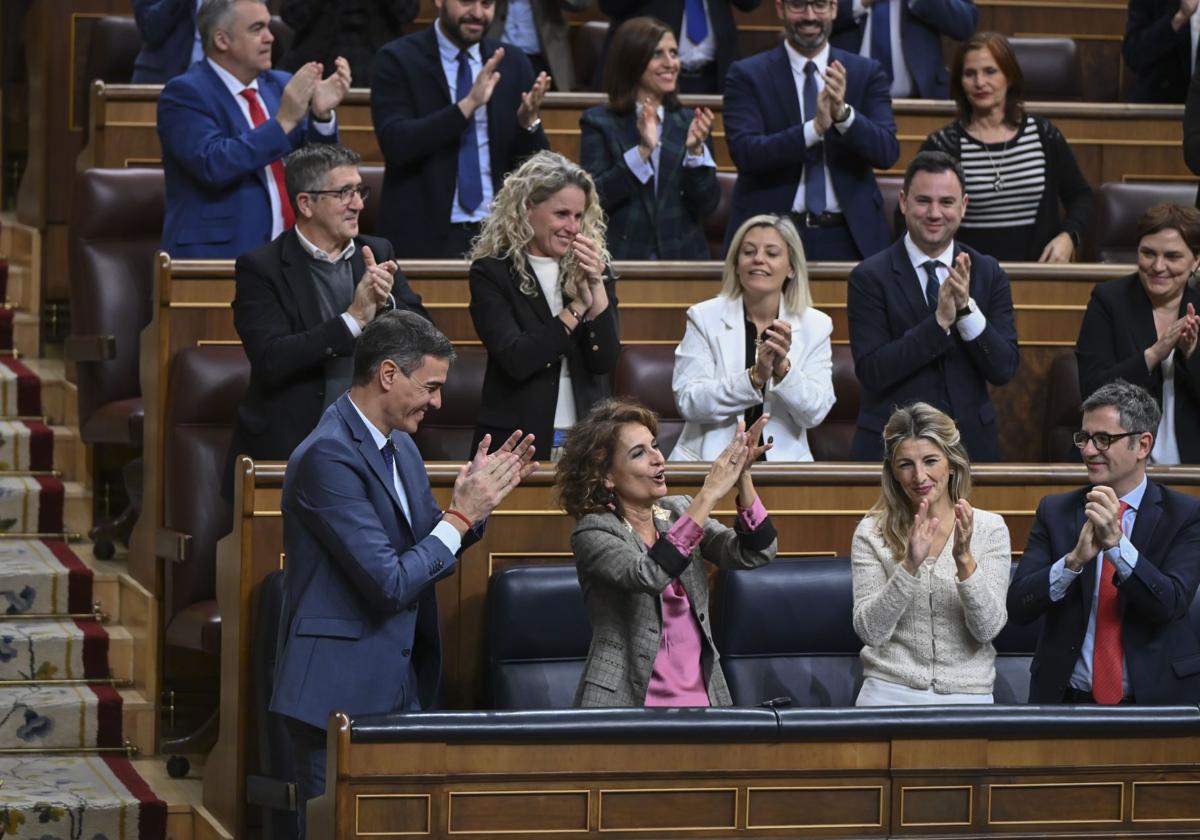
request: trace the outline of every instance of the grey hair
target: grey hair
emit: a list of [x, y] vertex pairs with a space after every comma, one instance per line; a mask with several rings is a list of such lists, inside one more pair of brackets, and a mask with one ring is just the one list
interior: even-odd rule
[[338, 144], [314, 143], [302, 146], [289, 154], [284, 159], [286, 187], [293, 209], [296, 209], [298, 195], [303, 192], [313, 192], [324, 188], [326, 175], [334, 169], [346, 166], [358, 166], [361, 162], [361, 156], [353, 150]]
[[[218, 31], [224, 31], [229, 25], [234, 12], [234, 8], [240, 0], [205, 0], [196, 13], [196, 25], [200, 36], [202, 47], [206, 55], [211, 52], [214, 34]], [[245, 0], [245, 2], [257, 2], [264, 6], [268, 5], [268, 0]]]
[[390, 360], [407, 376], [412, 374], [422, 363], [426, 356], [453, 361], [456, 354], [450, 341], [438, 328], [422, 316], [407, 310], [391, 310], [373, 319], [363, 330], [356, 343], [353, 361], [353, 385], [360, 386], [369, 383], [374, 377], [383, 361]]
[[[1120, 423], [1124, 430], [1132, 432], [1148, 432], [1156, 436], [1161, 418], [1161, 408], [1151, 394], [1142, 387], [1122, 379], [1118, 379], [1097, 388], [1083, 403], [1080, 410], [1084, 413], [1106, 407], [1113, 407], [1118, 410]], [[1136, 439], [1131, 437], [1127, 439], [1131, 447]]]
[[811, 304], [811, 294], [808, 283], [807, 266], [802, 241], [790, 217], [772, 214], [761, 214], [750, 217], [739, 227], [732, 238], [723, 266], [721, 296], [736, 299], [743, 293], [737, 269], [739, 253], [744, 238], [751, 230], [761, 227], [771, 227], [779, 234], [788, 249], [789, 267], [789, 277], [785, 280], [782, 291], [783, 309], [788, 315], [801, 315]]

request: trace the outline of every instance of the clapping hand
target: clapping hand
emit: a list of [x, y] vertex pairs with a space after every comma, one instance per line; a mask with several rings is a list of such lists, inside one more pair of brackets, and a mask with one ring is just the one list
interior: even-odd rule
[[713, 112], [709, 108], [700, 107], [695, 109], [693, 118], [689, 126], [686, 138], [686, 145], [688, 153], [693, 156], [702, 156], [704, 149], [704, 144], [710, 135], [714, 119]]
[[649, 160], [658, 143], [659, 121], [656, 108], [651, 100], [648, 98], [637, 106], [637, 128], [639, 136], [639, 154], [645, 162]]
[[973, 507], [964, 499], [960, 499], [955, 505], [954, 509], [955, 521], [952, 552], [958, 571], [958, 580], [967, 580], [975, 570], [976, 564], [971, 553], [970, 547], [973, 534]]
[[592, 320], [608, 308], [607, 292], [604, 285], [604, 275], [605, 265], [601, 249], [593, 240], [579, 232], [574, 238], [572, 248], [575, 263], [578, 267], [580, 276], [576, 283], [576, 297], [586, 308], [585, 317]]
[[544, 71], [539, 73], [530, 90], [521, 95], [521, 102], [517, 114], [517, 122], [521, 129], [528, 130], [539, 117], [542, 102], [551, 85], [551, 77]]
[[932, 545], [937, 535], [940, 519], [929, 515], [929, 504], [927, 499], [922, 499], [914, 516], [913, 524], [910, 532], [908, 554], [902, 564], [908, 573], [916, 577], [923, 563], [928, 562], [932, 564], [937, 558], [931, 556]]
[[[344, 58], [339, 56], [335, 60], [335, 68], [332, 74], [314, 85], [310, 105], [310, 109], [314, 117], [324, 123], [330, 119], [332, 110], [342, 102], [351, 85], [351, 72], [349, 62]], [[318, 75], [324, 69], [318, 65]]]
[[1174, 349], [1178, 349], [1185, 358], [1189, 358], [1197, 346], [1197, 337], [1200, 333], [1200, 316], [1195, 311], [1194, 305], [1189, 303], [1185, 314], [1170, 324], [1164, 332], [1151, 347], [1147, 348], [1144, 354], [1148, 369], [1152, 371], [1166, 359]]

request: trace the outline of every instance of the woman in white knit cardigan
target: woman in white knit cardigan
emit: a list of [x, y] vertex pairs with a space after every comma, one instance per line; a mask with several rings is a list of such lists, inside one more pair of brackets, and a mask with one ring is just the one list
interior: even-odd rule
[[882, 706], [992, 702], [995, 651], [991, 643], [1007, 622], [1005, 602], [1011, 561], [1009, 533], [1001, 515], [973, 509], [967, 500], [971, 484], [969, 460], [953, 419], [924, 402], [895, 410], [885, 427], [881, 496], [856, 529], [852, 542], [853, 625], [864, 644], [861, 655], [865, 680], [856, 705]]

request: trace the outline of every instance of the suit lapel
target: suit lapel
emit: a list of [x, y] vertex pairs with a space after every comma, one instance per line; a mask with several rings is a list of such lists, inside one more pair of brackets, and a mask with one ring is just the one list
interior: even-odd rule
[[913, 268], [902, 239], [893, 244], [891, 251], [892, 266], [895, 280], [899, 289], [909, 308], [913, 324], [922, 320], [930, 313], [928, 303], [921, 293], [921, 284]]
[[531, 267], [527, 263], [526, 270], [534, 284], [534, 296], [529, 296], [520, 291], [521, 278], [517, 275], [515, 266], [512, 261], [505, 259], [512, 285], [512, 292], [515, 298], [523, 302], [538, 319], [544, 323], [549, 322], [554, 315], [550, 310], [550, 306]]
[[303, 329], [311, 329], [323, 321], [312, 275], [307, 264], [308, 257], [300, 243], [294, 229], [285, 234], [281, 252], [282, 274], [285, 286], [295, 301]]
[[434, 25], [430, 25], [418, 42], [428, 64], [425, 78], [434, 80], [434, 86], [442, 93], [442, 101], [452, 103], [456, 100], [451, 98], [451, 94], [441, 62]]
[[375, 445], [374, 438], [370, 433], [348, 395], [344, 393], [337, 401], [338, 408], [353, 437], [358, 444], [359, 451], [369, 469], [383, 486], [396, 507], [398, 521], [404, 521], [403, 512], [395, 486], [391, 476], [387, 474], [385, 462], [380, 451]]
[[721, 369], [726, 374], [745, 369], [745, 318], [741, 298], [725, 298], [725, 306], [720, 310], [718, 323], [714, 327], [720, 355]]
[[416, 521], [420, 511], [416, 501], [422, 497], [423, 489], [416, 484], [413, 473], [413, 465], [400, 459], [399, 455], [401, 451], [399, 433], [393, 431], [389, 437], [396, 449], [397, 453], [396, 469], [407, 499], [410, 519], [407, 523], [414, 535], [420, 533], [426, 533], [431, 529], [426, 529], [423, 522]]
[[655, 205], [655, 218], [659, 210], [670, 194], [678, 195], [684, 157], [687, 126], [683, 121], [683, 110], [676, 110], [669, 112], [664, 111], [664, 118], [662, 136], [660, 142], [660, 158], [657, 188], [653, 198]]
[[776, 106], [782, 106], [783, 124], [790, 126], [803, 123], [799, 102], [799, 95], [788, 54], [785, 45], [781, 44], [769, 54], [771, 65], [769, 75], [774, 89]]
[[1162, 557], [1156, 552], [1151, 551], [1153, 544], [1155, 532], [1162, 515], [1162, 496], [1161, 491], [1157, 484], [1152, 481], [1148, 481], [1143, 497], [1141, 506], [1136, 513], [1133, 530], [1129, 537], [1130, 541], [1137, 547], [1140, 555], [1145, 554], [1152, 562], [1154, 557]]
[[[1144, 348], [1153, 345], [1157, 340], [1157, 330], [1154, 320], [1153, 309], [1138, 277], [1135, 275], [1127, 280], [1125, 300], [1132, 316], [1128, 321], [1133, 347]], [[1156, 368], [1156, 376], [1162, 375]], [[1182, 301], [1180, 305], [1187, 306]]]

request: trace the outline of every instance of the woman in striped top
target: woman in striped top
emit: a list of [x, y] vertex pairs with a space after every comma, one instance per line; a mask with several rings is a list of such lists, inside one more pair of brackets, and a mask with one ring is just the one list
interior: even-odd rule
[[[1027, 113], [1022, 103], [1023, 77], [1008, 39], [997, 33], [978, 33], [958, 48], [951, 69], [951, 94], [958, 107], [958, 120], [929, 135], [921, 150], [941, 150], [961, 161], [969, 203], [957, 239], [1002, 261], [1068, 262], [1075, 255], [1091, 213], [1092, 193], [1063, 134], [1045, 118]], [[1065, 218], [1060, 216], [1059, 203], [1067, 209]]]

